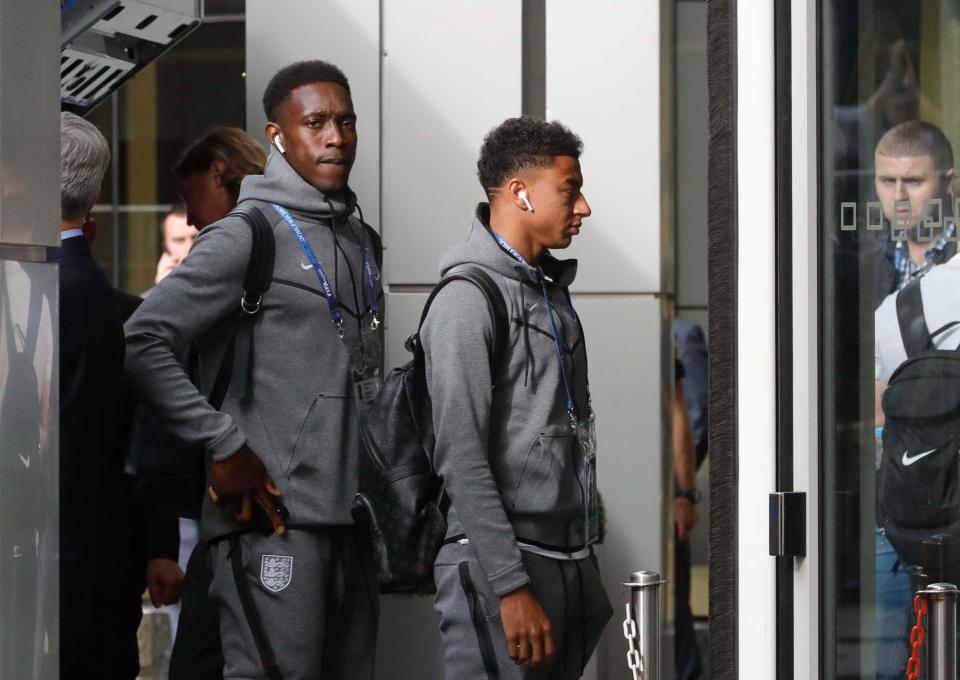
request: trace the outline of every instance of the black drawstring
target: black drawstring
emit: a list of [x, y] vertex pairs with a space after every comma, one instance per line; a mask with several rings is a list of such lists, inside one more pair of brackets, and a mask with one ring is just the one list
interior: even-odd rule
[[524, 387], [528, 386], [530, 370], [531, 352], [531, 348], [529, 336], [527, 309], [525, 302], [524, 283], [524, 273], [522, 267], [515, 267], [519, 277], [520, 286], [523, 332], [525, 349], [524, 383]]

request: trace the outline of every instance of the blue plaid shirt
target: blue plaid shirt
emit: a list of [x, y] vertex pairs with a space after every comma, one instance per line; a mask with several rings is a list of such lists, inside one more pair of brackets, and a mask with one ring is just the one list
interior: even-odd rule
[[921, 266], [915, 263], [909, 254], [906, 240], [898, 241], [895, 248], [894, 264], [898, 274], [897, 289], [901, 290], [912, 280], [927, 273], [934, 265], [950, 241], [955, 239], [956, 228], [954, 223], [950, 222], [937, 241], [924, 253], [924, 262]]

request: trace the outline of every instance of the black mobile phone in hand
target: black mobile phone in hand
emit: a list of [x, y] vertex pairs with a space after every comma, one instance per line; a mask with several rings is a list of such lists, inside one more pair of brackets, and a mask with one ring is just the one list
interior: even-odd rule
[[[253, 530], [265, 536], [272, 534], [274, 530], [272, 522], [270, 518], [260, 505], [255, 503], [253, 507], [253, 511], [252, 524]], [[289, 516], [289, 512], [285, 506], [278, 500], [274, 498], [271, 502], [274, 504], [282, 520], [286, 522]]]

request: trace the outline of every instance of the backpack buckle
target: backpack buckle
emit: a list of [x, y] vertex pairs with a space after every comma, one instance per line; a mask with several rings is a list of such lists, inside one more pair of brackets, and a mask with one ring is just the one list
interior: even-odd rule
[[262, 301], [262, 295], [258, 296], [257, 300], [253, 302], [248, 302], [246, 298], [247, 291], [244, 291], [240, 301], [240, 305], [243, 312], [249, 315], [253, 315], [259, 312]]

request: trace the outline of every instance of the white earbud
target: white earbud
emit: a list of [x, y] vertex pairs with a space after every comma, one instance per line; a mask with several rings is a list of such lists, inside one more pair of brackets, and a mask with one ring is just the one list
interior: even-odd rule
[[523, 203], [524, 203], [526, 207], [530, 212], [534, 212], [534, 209], [527, 196], [525, 191], [522, 190], [518, 192], [518, 196]]
[[285, 150], [280, 139], [278, 134], [272, 139], [276, 147], [281, 154], [285, 154]]

